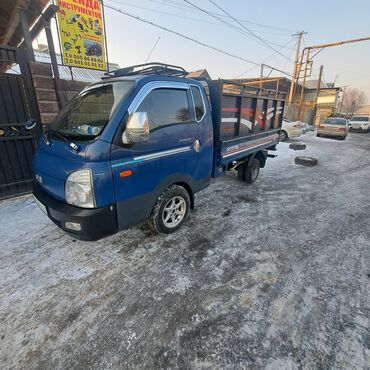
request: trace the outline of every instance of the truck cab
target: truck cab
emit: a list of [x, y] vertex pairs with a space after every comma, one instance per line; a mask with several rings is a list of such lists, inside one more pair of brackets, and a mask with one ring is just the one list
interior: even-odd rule
[[[41, 138], [33, 160], [35, 179], [33, 192], [37, 202], [55, 224], [75, 237], [85, 240], [94, 240], [147, 220], [155, 211], [161, 215], [151, 223], [157, 231], [169, 233], [178, 229], [194, 203], [194, 194], [209, 184], [213, 161], [213, 135], [211, 109], [202, 84], [198, 81], [183, 78], [183, 70], [176, 67], [158, 65], [155, 73], [142, 69], [142, 73], [126, 70], [110, 74], [102, 80], [87, 87], [64, 107]], [[167, 201], [158, 203], [160, 197]], [[166, 68], [166, 75], [160, 72]]]

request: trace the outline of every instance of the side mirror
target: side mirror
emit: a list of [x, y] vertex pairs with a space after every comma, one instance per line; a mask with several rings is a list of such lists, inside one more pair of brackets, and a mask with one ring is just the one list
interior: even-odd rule
[[125, 130], [122, 136], [123, 143], [128, 144], [133, 144], [145, 142], [149, 140], [149, 121], [148, 116], [146, 112], [134, 112], [129, 115]]
[[36, 126], [38, 123], [35, 119], [31, 119], [29, 120], [25, 123], [25, 127], [27, 130], [31, 130], [36, 127]]

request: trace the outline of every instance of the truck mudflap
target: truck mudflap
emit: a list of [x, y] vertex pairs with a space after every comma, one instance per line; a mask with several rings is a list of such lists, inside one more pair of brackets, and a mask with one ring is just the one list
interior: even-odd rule
[[97, 240], [106, 236], [111, 235], [117, 232], [117, 218], [115, 205], [111, 205], [104, 207], [93, 209], [84, 209], [70, 205], [53, 197], [44, 191], [40, 185], [35, 181], [33, 184], [33, 194], [37, 204], [41, 209], [57, 226], [75, 238], [82, 240], [90, 241]]

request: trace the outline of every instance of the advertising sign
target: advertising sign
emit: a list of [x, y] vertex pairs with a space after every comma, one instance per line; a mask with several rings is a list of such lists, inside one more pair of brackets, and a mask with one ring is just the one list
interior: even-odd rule
[[107, 70], [104, 21], [103, 16], [102, 5], [99, 0], [55, 0], [56, 4], [60, 7], [57, 13], [60, 47], [62, 54], [63, 64], [70, 66], [102, 70]]

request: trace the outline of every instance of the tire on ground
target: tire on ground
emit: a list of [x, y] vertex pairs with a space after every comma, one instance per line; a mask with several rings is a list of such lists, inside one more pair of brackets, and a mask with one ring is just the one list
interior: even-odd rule
[[[171, 185], [162, 192], [154, 206], [152, 212], [151, 216], [148, 222], [149, 225], [152, 230], [157, 233], [162, 233], [169, 234], [174, 232], [179, 229], [187, 218], [189, 214], [190, 206], [190, 197], [186, 189], [181, 186], [177, 185]], [[172, 227], [167, 227], [164, 223], [163, 217], [164, 213], [164, 209], [172, 198], [177, 197], [183, 198], [185, 202], [186, 206], [185, 213], [181, 221], [176, 226]]]
[[246, 164], [244, 163], [238, 166], [236, 170], [237, 170], [237, 177], [239, 181], [245, 181], [244, 176], [245, 170], [246, 168]]
[[299, 156], [295, 158], [295, 164], [301, 165], [304, 166], [315, 166], [318, 164], [318, 160], [315, 158], [304, 156]]
[[244, 181], [249, 184], [253, 183], [258, 177], [260, 170], [260, 161], [257, 159], [255, 158], [254, 157], [248, 166], [245, 166], [244, 177]]
[[299, 143], [292, 143], [289, 145], [289, 149], [298, 150], [305, 150], [306, 148], [306, 144], [298, 142]]

